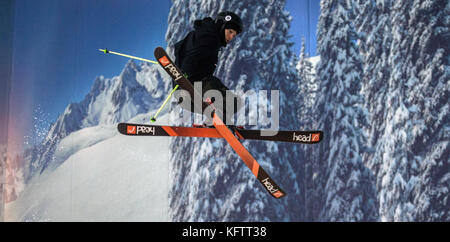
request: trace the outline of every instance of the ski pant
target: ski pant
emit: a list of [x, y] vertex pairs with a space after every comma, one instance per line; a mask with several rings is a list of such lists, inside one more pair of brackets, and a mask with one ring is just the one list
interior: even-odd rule
[[[215, 108], [220, 109], [222, 113], [222, 117], [221, 117], [225, 124], [227, 124], [227, 120], [231, 120], [233, 115], [238, 112], [242, 106], [242, 99], [229, 90], [227, 93], [228, 88], [217, 77], [211, 76], [203, 79], [199, 82], [194, 82], [194, 87], [200, 83], [202, 84], [202, 94], [204, 101], [207, 97], [210, 98]], [[194, 99], [192, 96], [190, 105], [187, 103], [182, 102], [182, 98], [179, 98], [178, 102], [182, 108], [192, 112], [203, 114], [205, 110], [204, 108], [201, 112], [194, 107]], [[213, 97], [218, 95], [221, 96], [222, 102], [221, 104], [217, 102], [215, 97]], [[212, 124], [212, 119], [206, 115], [207, 121], [204, 123]], [[216, 89], [218, 92], [211, 91]], [[228, 96], [228, 102], [227, 99], [227, 94]]]

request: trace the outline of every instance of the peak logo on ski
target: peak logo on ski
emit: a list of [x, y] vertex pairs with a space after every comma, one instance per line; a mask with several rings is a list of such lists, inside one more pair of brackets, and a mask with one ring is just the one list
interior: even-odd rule
[[163, 67], [168, 66], [166, 65], [170, 64], [170, 62], [166, 56], [163, 56], [163, 57], [159, 59], [159, 61]]
[[127, 134], [131, 134], [136, 135], [144, 133], [145, 134], [150, 134], [155, 135], [155, 127], [138, 126], [134, 126], [128, 125], [127, 128]]
[[138, 126], [137, 126], [137, 130], [136, 134], [144, 133], [149, 134], [155, 135], [155, 127]]
[[163, 67], [163, 68], [167, 69], [172, 78], [176, 81], [178, 81], [182, 76], [180, 72], [177, 69], [171, 62], [168, 58], [167, 56], [164, 56], [158, 59], [158, 60]]
[[127, 134], [136, 134], [136, 126], [132, 126], [128, 125], [127, 128]]
[[307, 135], [300, 134], [298, 135], [297, 136], [295, 132], [293, 134], [293, 141], [298, 142], [319, 142], [320, 140], [320, 133], [314, 133]]

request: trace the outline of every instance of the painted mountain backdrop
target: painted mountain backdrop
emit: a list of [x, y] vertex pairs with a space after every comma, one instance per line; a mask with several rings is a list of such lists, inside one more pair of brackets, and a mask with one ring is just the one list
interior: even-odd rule
[[[118, 136], [114, 129], [116, 122], [133, 120], [147, 123], [170, 89], [170, 80], [159, 66], [129, 62], [119, 76], [109, 79], [99, 76], [83, 102], [69, 105], [50, 129], [42, 144], [15, 159], [27, 168], [21, 171], [24, 179], [10, 179], [26, 186], [23, 191], [8, 207], [14, 210], [16, 220], [161, 220], [182, 221], [450, 221], [450, 145], [449, 93], [450, 89], [450, 17], [450, 2], [443, 0], [368, 0], [363, 1], [321, 0], [321, 13], [317, 29], [319, 57], [310, 58], [304, 53], [293, 53], [289, 31], [291, 18], [284, 7], [285, 1], [259, 0], [240, 1], [174, 0], [169, 16], [166, 36], [168, 53], [173, 53], [173, 46], [191, 30], [194, 21], [229, 9], [242, 17], [246, 30], [221, 52], [215, 74], [232, 90], [280, 90], [280, 129], [322, 129], [325, 135], [322, 144], [312, 146], [256, 141], [242, 142], [276, 182], [287, 192], [288, 196], [278, 201], [270, 197], [224, 140], [196, 138], [136, 139], [131, 140]], [[39, 183], [50, 184], [67, 184], [52, 189], [69, 189], [72, 199], [65, 200], [64, 215], [56, 214], [59, 204], [52, 199], [63, 199], [50, 191], [43, 192], [34, 186]], [[248, 110], [248, 116], [255, 117], [268, 103], [259, 101], [257, 110]], [[167, 213], [161, 215], [144, 204], [153, 204]], [[114, 215], [114, 211], [124, 206], [131, 209]], [[167, 114], [160, 122], [172, 123]], [[93, 205], [82, 198], [95, 197]], [[259, 128], [268, 128], [268, 124], [258, 123]], [[143, 185], [145, 190], [136, 189], [136, 184]], [[116, 150], [125, 148], [126, 156]], [[41, 201], [30, 205], [26, 201]]]

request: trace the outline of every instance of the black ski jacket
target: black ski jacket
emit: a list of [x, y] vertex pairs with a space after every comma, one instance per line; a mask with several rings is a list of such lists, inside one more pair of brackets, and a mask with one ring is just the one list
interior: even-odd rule
[[216, 24], [212, 18], [208, 17], [201, 20], [196, 20], [194, 23], [194, 30], [189, 33], [184, 39], [175, 44], [175, 58], [176, 56], [175, 64], [177, 64], [184, 73], [188, 75], [188, 78], [191, 82], [200, 81], [207, 77], [213, 76], [218, 60], [219, 51], [222, 46], [226, 46], [225, 36], [223, 31], [221, 31], [221, 27]]

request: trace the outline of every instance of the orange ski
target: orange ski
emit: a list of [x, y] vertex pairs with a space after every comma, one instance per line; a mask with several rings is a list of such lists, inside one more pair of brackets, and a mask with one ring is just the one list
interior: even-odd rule
[[[221, 136], [226, 139], [231, 146], [243, 160], [245, 164], [249, 167], [252, 172], [262, 184], [265, 189], [275, 198], [280, 198], [286, 195], [286, 194], [268, 175], [251, 155], [248, 151], [238, 140], [218, 116], [217, 113], [221, 110], [215, 110], [213, 118], [213, 125]], [[186, 90], [190, 93], [191, 97], [195, 97], [196, 95], [200, 95], [194, 88], [191, 82], [184, 76], [180, 70], [169, 57], [164, 49], [160, 47], [157, 47], [154, 52], [156, 58], [160, 64], [176, 83], [180, 85], [181, 88]], [[203, 111], [208, 105], [205, 101], [200, 104], [195, 107]], [[202, 104], [202, 107], [198, 106]], [[148, 132], [152, 132], [150, 129]], [[170, 134], [171, 130], [168, 131]]]

